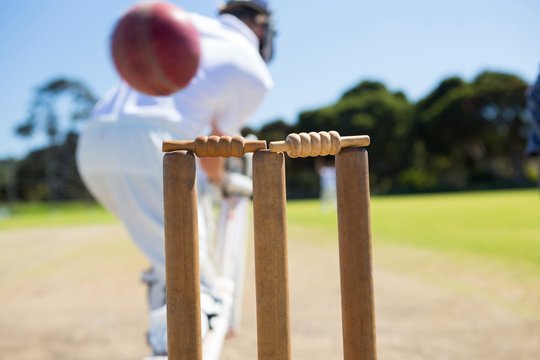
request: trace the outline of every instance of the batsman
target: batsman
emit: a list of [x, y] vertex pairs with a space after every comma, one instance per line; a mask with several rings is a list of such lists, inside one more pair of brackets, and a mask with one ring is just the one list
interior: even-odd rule
[[[77, 164], [83, 180], [95, 198], [120, 219], [135, 243], [149, 261], [151, 268], [142, 275], [148, 286], [149, 320], [148, 341], [154, 356], [167, 355], [163, 194], [162, 141], [174, 139], [193, 139], [202, 135], [237, 135], [273, 85], [267, 63], [272, 59], [274, 30], [272, 13], [266, 0], [231, 0], [220, 6], [217, 19], [185, 12], [172, 4], [155, 2], [137, 5], [120, 20], [113, 34], [112, 50], [114, 61], [122, 80], [101, 98], [81, 134], [77, 151]], [[214, 321], [223, 315], [223, 297], [238, 285], [232, 277], [224, 280], [212, 255], [212, 235], [214, 227], [211, 206], [199, 205], [199, 216], [202, 328], [204, 338], [212, 335]], [[227, 186], [249, 193], [249, 180], [244, 187], [231, 185], [233, 177], [224, 170], [223, 158], [202, 158], [197, 160], [197, 187], [199, 204], [212, 203], [216, 187], [221, 189]], [[172, 32], [166, 29], [172, 23]], [[187, 52], [185, 43], [191, 44]]]

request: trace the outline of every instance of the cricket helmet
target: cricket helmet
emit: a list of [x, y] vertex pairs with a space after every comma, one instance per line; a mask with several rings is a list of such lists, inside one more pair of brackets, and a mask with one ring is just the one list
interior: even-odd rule
[[274, 54], [273, 40], [277, 33], [275, 29], [274, 19], [273, 18], [272, 13], [267, 0], [229, 0], [222, 5], [219, 9], [220, 14], [229, 12], [234, 12], [234, 9], [239, 8], [249, 8], [254, 10], [264, 16], [265, 36], [260, 40], [259, 51], [263, 59], [267, 62], [271, 60]]

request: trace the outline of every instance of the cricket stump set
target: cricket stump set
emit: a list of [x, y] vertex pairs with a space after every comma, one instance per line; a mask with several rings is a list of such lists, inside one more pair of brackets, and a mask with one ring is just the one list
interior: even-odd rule
[[369, 146], [369, 136], [340, 137], [336, 131], [329, 132], [290, 134], [285, 141], [270, 143], [268, 149], [265, 141], [248, 141], [241, 137], [218, 136], [200, 137], [193, 141], [164, 141], [164, 194], [168, 343], [169, 360], [202, 360], [198, 232], [195, 157], [220, 157], [241, 156], [247, 152], [253, 152], [253, 201], [257, 318], [257, 343], [259, 360], [291, 360], [286, 219], [285, 151], [290, 158], [336, 155], [337, 200], [344, 360], [376, 360], [376, 346], [372, 271], [368, 155], [364, 147]]

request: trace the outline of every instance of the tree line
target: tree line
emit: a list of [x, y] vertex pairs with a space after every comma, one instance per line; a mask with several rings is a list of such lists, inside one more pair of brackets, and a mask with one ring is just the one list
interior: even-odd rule
[[[267, 141], [282, 140], [291, 132], [302, 132], [336, 130], [342, 135], [366, 134], [371, 137], [369, 152], [371, 189], [376, 193], [407, 193], [534, 186], [535, 174], [523, 153], [529, 128], [529, 115], [526, 108], [526, 93], [528, 85], [521, 77], [508, 73], [484, 71], [470, 81], [457, 77], [450, 77], [443, 80], [429, 93], [418, 101], [410, 101], [402, 91], [394, 91], [378, 81], [363, 81], [344, 92], [336, 102], [327, 106], [301, 112], [292, 123], [279, 118], [269, 122], [259, 129], [245, 128], [243, 134], [251, 133]], [[75, 155], [79, 122], [86, 119], [97, 99], [82, 81], [59, 78], [47, 82], [36, 90], [27, 116], [14, 131], [23, 138], [41, 131], [48, 139], [47, 146], [33, 151], [21, 160], [9, 159], [0, 160], [0, 201], [27, 201], [85, 199], [90, 198], [76, 170]], [[287, 160], [287, 190], [290, 197], [309, 197], [318, 195], [317, 158]]]
[[[336, 102], [328, 106], [301, 112], [293, 125], [278, 119], [257, 130], [247, 128], [246, 132], [254, 132], [261, 138], [269, 140], [284, 139], [288, 133], [336, 129], [341, 135], [368, 134], [372, 144], [368, 147], [371, 188], [374, 193], [407, 193], [519, 187], [534, 186], [534, 166], [525, 158], [524, 151], [530, 124], [526, 103], [527, 83], [515, 74], [487, 71], [479, 73], [471, 82], [455, 76], [443, 80], [426, 96], [415, 102], [408, 99], [403, 92], [389, 89], [379, 81], [363, 81], [345, 92]], [[318, 179], [314, 170], [317, 165], [315, 159], [293, 160], [287, 162], [288, 192], [291, 197], [314, 196], [318, 190]]]

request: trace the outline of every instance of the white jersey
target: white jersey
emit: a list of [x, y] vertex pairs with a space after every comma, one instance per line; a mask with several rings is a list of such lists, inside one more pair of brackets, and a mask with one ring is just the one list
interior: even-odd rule
[[187, 87], [171, 96], [159, 97], [148, 96], [133, 89], [123, 82], [112, 89], [97, 105], [92, 116], [97, 119], [109, 120], [124, 119], [132, 121], [158, 121], [162, 129], [178, 133], [182, 138], [191, 139], [203, 134], [209, 134], [212, 124], [223, 133], [231, 135], [238, 134], [248, 118], [259, 105], [273, 84], [267, 67], [258, 51], [258, 39], [246, 25], [235, 17], [227, 14], [222, 15], [217, 19], [210, 18], [195, 14], [189, 14], [200, 35], [202, 55], [200, 66], [196, 75]]
[[[124, 83], [111, 89], [98, 103], [80, 135], [77, 151], [77, 165], [84, 182], [97, 200], [121, 219], [133, 239], [152, 264], [158, 277], [164, 282], [165, 262], [163, 241], [162, 158], [161, 145], [164, 140], [177, 139], [193, 139], [198, 136], [210, 134], [212, 126], [229, 135], [237, 135], [248, 118], [260, 104], [264, 96], [272, 86], [272, 81], [266, 65], [258, 52], [258, 39], [244, 23], [230, 15], [221, 15], [217, 20], [190, 13], [194, 23], [200, 34], [202, 46], [202, 61], [197, 74], [188, 87], [171, 96], [155, 97], [145, 95], [134, 90]], [[201, 259], [201, 277], [211, 273], [204, 269], [206, 252], [204, 216], [199, 215], [199, 227]], [[199, 195], [204, 193], [204, 173], [198, 172]]]

